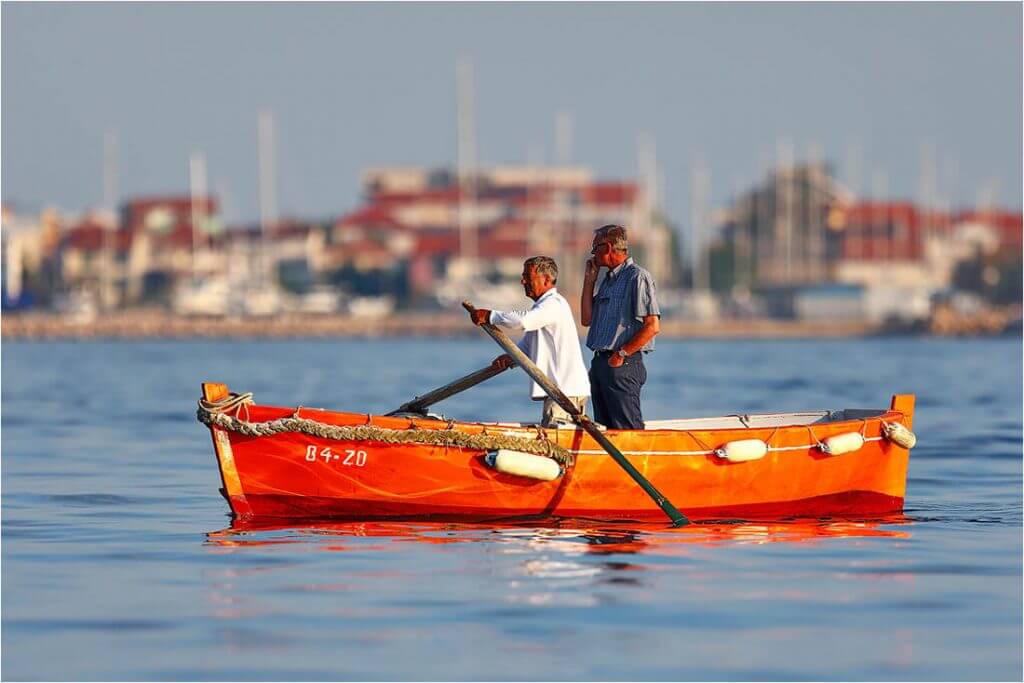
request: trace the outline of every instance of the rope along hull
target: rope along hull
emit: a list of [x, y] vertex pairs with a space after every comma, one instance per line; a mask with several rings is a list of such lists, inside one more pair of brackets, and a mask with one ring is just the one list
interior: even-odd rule
[[[220, 413], [200, 410], [200, 418], [211, 431], [225, 493], [234, 514], [244, 518], [371, 518], [416, 517], [477, 518], [540, 515], [618, 519], [660, 519], [665, 515], [582, 430], [556, 430], [377, 416], [301, 408], [277, 408], [241, 402]], [[890, 408], [870, 417], [802, 425], [699, 430], [662, 429], [605, 433], [631, 463], [688, 516], [700, 518], [887, 514], [902, 511], [909, 451], [883, 435], [883, 424], [897, 423], [912, 428], [913, 395], [895, 396]], [[485, 464], [486, 444], [492, 441], [547, 455], [561, 462], [564, 474], [551, 482], [500, 473]], [[755, 460], [731, 463], [714, 452], [725, 443], [756, 438], [768, 443], [767, 454]], [[859, 450], [832, 456], [819, 446], [831, 437], [852, 432], [864, 436]], [[223, 400], [229, 394], [223, 384], [203, 384], [207, 401]], [[297, 431], [252, 428], [248, 426], [273, 424]]]

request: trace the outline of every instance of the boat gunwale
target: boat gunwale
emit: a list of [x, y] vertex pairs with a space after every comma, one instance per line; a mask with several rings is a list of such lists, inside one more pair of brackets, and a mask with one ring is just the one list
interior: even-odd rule
[[[557, 428], [543, 427], [535, 423], [474, 422], [434, 417], [392, 416], [379, 414], [343, 411], [301, 406], [294, 408], [251, 403], [247, 408], [280, 412], [280, 417], [301, 415], [304, 419], [316, 419], [309, 412], [338, 416], [343, 420], [347, 417], [357, 417], [364, 420], [363, 424], [389, 428], [381, 421], [392, 421], [406, 424], [406, 428], [417, 429], [456, 429], [464, 427], [487, 429], [496, 428], [507, 434], [536, 436], [541, 432], [548, 434], [576, 434], [584, 431], [579, 426], [573, 425]], [[633, 430], [608, 429], [603, 432], [611, 438], [630, 435], [659, 436], [699, 433], [741, 433], [746, 434], [770, 430], [811, 429], [822, 428], [830, 434], [844, 425], [861, 432], [870, 423], [878, 423], [880, 429], [881, 422], [892, 421], [904, 422], [907, 416], [902, 410], [889, 409], [844, 409], [833, 411], [801, 411], [790, 413], [769, 413], [745, 416], [750, 417], [797, 415], [818, 415], [829, 416], [848, 411], [871, 412], [862, 417], [806, 423], [718, 427], [709, 426], [686, 429], [672, 428]], [[695, 420], [736, 417], [732, 415], [716, 418], [691, 418]]]

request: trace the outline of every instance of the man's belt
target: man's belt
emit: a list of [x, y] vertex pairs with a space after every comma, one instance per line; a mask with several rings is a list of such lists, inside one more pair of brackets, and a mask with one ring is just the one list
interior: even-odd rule
[[[599, 350], [594, 352], [594, 357], [600, 357], [614, 355], [618, 350]], [[642, 357], [643, 350], [630, 355], [630, 357], [637, 356]]]

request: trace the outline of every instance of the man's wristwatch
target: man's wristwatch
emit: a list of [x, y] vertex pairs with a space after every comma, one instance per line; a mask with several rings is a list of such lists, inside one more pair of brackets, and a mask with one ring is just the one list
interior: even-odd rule
[[628, 355], [623, 348], [621, 348], [616, 351], [617, 355], [624, 359], [628, 357]]

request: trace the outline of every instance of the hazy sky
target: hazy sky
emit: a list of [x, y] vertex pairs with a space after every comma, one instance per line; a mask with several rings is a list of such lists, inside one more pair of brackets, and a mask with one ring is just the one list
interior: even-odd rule
[[780, 140], [792, 140], [799, 158], [807, 158], [815, 144], [843, 178], [863, 193], [919, 198], [924, 160], [931, 148], [938, 187], [957, 204], [974, 204], [982, 191], [994, 192], [1000, 205], [1020, 209], [1022, 180], [1022, 7], [1021, 3], [492, 4], [4, 3], [2, 7], [2, 188], [4, 201], [32, 210], [51, 203], [72, 211], [103, 203], [103, 131], [117, 132], [118, 196], [187, 192], [189, 150], [205, 152], [211, 188], [222, 195], [229, 223], [257, 217], [257, 111], [264, 106], [275, 116], [277, 203], [282, 214], [322, 218], [350, 210], [359, 200], [358, 174], [366, 165], [452, 165], [456, 156], [455, 64], [462, 55], [474, 62], [479, 156], [483, 164], [522, 163], [538, 155], [555, 158], [555, 117], [561, 108], [573, 117], [572, 159], [610, 179], [636, 176], [638, 135], [650, 131], [663, 177], [668, 212], [679, 223], [689, 222], [692, 160], [702, 156], [711, 172], [712, 200], [719, 205], [770, 167]]

